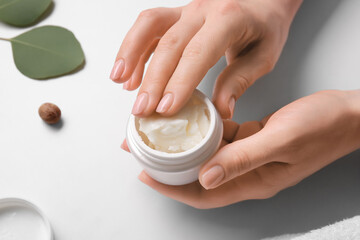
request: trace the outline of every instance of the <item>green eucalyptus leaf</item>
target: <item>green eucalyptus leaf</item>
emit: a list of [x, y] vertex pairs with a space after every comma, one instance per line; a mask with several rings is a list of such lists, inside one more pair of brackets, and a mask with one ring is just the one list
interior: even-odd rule
[[0, 0], [0, 20], [7, 23], [12, 25], [21, 27], [30, 25], [34, 23], [44, 14], [51, 4], [52, 0]]
[[12, 45], [13, 55], [16, 66], [20, 72], [29, 77], [35, 79], [46, 79], [66, 74], [71, 72], [83, 65], [85, 59], [83, 51], [80, 44], [72, 32], [64, 28], [56, 26], [42, 26], [44, 27], [35, 28], [14, 38], [10, 39]]

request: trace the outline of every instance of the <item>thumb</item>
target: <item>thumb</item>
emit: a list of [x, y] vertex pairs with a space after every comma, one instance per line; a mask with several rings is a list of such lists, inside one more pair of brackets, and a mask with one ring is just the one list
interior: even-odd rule
[[232, 179], [270, 162], [272, 162], [272, 157], [270, 157], [275, 155], [276, 146], [276, 141], [271, 135], [271, 131], [270, 132], [264, 129], [249, 137], [239, 140], [227, 145], [221, 149], [206, 163], [202, 167], [199, 173], [199, 180], [202, 186], [206, 189], [212, 189]]
[[270, 60], [263, 56], [264, 54], [259, 53], [260, 48], [256, 48], [258, 49], [253, 49], [254, 51], [238, 58], [224, 69], [217, 79], [215, 85], [213, 95], [213, 101], [216, 107], [223, 119], [231, 119], [233, 115], [234, 108], [236, 100], [259, 78], [264, 75], [268, 73], [273, 69], [275, 61]]

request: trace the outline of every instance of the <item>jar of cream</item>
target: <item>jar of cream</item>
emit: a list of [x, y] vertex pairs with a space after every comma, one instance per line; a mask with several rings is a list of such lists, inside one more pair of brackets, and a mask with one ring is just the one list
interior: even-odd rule
[[210, 158], [218, 149], [222, 140], [223, 130], [223, 125], [222, 120], [211, 101], [201, 91], [195, 90], [189, 102], [176, 114], [170, 117], [163, 117], [157, 113], [145, 118], [139, 118], [131, 115], [128, 122], [126, 135], [127, 143], [132, 154], [138, 161], [144, 169], [146, 173], [154, 179], [162, 183], [170, 185], [184, 185], [198, 180], [198, 175], [201, 164]]

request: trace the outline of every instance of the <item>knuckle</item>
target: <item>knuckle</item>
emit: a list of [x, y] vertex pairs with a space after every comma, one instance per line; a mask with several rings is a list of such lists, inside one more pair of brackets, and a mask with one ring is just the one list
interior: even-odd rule
[[250, 87], [251, 83], [251, 81], [246, 77], [242, 74], [238, 74], [236, 77], [235, 75], [236, 79], [236, 86], [237, 84], [236, 89], [237, 89], [239, 93], [243, 93]]
[[206, 0], [196, 0], [192, 1], [189, 5], [189, 6], [194, 8], [196, 9], [202, 7], [203, 7], [203, 5], [208, 3], [210, 1]]
[[157, 50], [163, 51], [163, 50], [167, 51], [165, 50], [175, 49], [179, 44], [180, 39], [178, 35], [174, 33], [170, 32], [168, 32], [162, 37], [157, 47]]
[[153, 9], [148, 9], [141, 11], [139, 15], [139, 18], [147, 18], [152, 17], [154, 13]]
[[155, 8], [153, 9], [148, 9], [141, 11], [138, 18], [141, 20], [148, 21], [155, 21], [159, 18], [160, 12], [159, 14], [159, 9]]
[[279, 186], [277, 186], [271, 179], [269, 182], [268, 178], [266, 178], [262, 177], [262, 174], [257, 170], [259, 169], [255, 169], [254, 172], [259, 178], [259, 185], [262, 186], [258, 189], [260, 189], [254, 197], [258, 199], [265, 199], [270, 198], [274, 196], [280, 191]]
[[267, 73], [271, 72], [274, 68], [275, 67], [275, 63], [274, 59], [270, 57], [268, 57], [264, 58], [261, 62], [261, 63], [263, 66], [265, 72]]
[[151, 77], [144, 78], [143, 82], [146, 83], [142, 85], [142, 90], [146, 91], [145, 90], [145, 89], [150, 90], [151, 88], [152, 92], [156, 92], [154, 90], [158, 89], [162, 89], [164, 85], [164, 80], [158, 77], [150, 76]]
[[193, 42], [187, 46], [184, 51], [182, 55], [183, 58], [188, 58], [192, 59], [193, 58], [197, 58], [201, 55], [203, 50], [200, 42]]
[[221, 0], [223, 1], [219, 1], [218, 5], [216, 7], [216, 12], [220, 15], [224, 16], [227, 15], [232, 14], [239, 11], [241, 8], [241, 7], [238, 1], [234, 0]]
[[268, 188], [270, 189], [267, 189], [263, 191], [259, 194], [258, 199], [268, 199], [276, 195], [279, 191], [272, 188]]

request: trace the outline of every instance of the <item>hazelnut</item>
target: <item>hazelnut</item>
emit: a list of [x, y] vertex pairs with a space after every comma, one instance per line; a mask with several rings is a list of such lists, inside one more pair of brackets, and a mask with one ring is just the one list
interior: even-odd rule
[[54, 124], [58, 122], [60, 120], [61, 116], [61, 111], [57, 105], [50, 103], [45, 103], [40, 106], [38, 111], [39, 115], [42, 119], [44, 121], [49, 124]]

